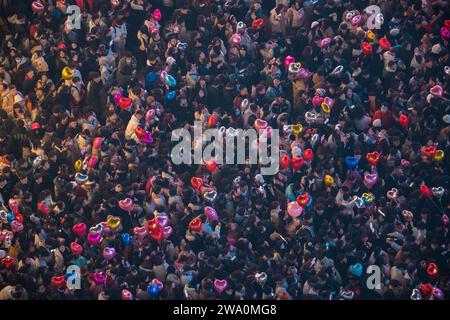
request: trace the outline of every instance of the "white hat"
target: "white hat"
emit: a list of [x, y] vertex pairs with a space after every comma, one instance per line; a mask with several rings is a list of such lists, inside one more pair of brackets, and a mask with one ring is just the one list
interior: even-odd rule
[[401, 31], [397, 28], [392, 28], [390, 31], [390, 35], [395, 36], [397, 36], [400, 32]]

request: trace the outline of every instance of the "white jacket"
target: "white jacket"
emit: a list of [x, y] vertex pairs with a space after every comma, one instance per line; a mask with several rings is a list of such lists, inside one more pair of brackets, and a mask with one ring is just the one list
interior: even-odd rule
[[137, 127], [138, 127], [140, 123], [137, 118], [133, 115], [128, 123], [125, 133], [125, 138], [128, 140], [133, 139], [137, 142], [139, 142], [139, 140], [135, 133], [136, 126]]

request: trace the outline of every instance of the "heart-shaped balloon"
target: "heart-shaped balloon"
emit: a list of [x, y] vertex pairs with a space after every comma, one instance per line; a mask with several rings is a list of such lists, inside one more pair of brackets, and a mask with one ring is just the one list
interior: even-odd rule
[[331, 42], [331, 38], [328, 37], [323, 39], [322, 38], [320, 46], [321, 48], [325, 48], [329, 46]]
[[322, 111], [326, 114], [330, 114], [331, 113], [331, 109], [329, 105], [327, 105], [324, 101], [321, 105], [321, 107]]
[[285, 57], [284, 62], [284, 67], [287, 69], [291, 63], [295, 63], [295, 58], [292, 56], [289, 55]]
[[359, 160], [358, 158], [350, 156], [347, 156], [345, 159], [345, 163], [348, 169], [352, 170], [356, 168], [358, 164]]
[[218, 215], [216, 211], [213, 207], [207, 206], [204, 209], [204, 213], [207, 218], [210, 222], [215, 221], [218, 219]]
[[305, 149], [303, 153], [303, 157], [306, 162], [311, 162], [313, 158], [313, 153], [312, 149]]
[[436, 287], [434, 287], [433, 290], [433, 295], [436, 299], [440, 300], [444, 300], [444, 294], [441, 289], [440, 289]]
[[147, 137], [147, 131], [144, 129], [138, 126], [135, 128], [135, 132], [136, 136], [140, 139], [143, 139]]
[[432, 194], [432, 192], [429, 187], [424, 184], [422, 184], [420, 185], [420, 189], [421, 195], [425, 198], [431, 198]]
[[430, 277], [434, 277], [438, 275], [439, 274], [438, 272], [438, 268], [436, 264], [432, 262], [428, 264], [427, 269], [427, 273]]
[[281, 164], [282, 169], [286, 169], [290, 167], [291, 163], [291, 160], [289, 156], [285, 154], [281, 157], [280, 162], [280, 166]]
[[121, 97], [118, 102], [119, 106], [122, 110], [128, 110], [130, 107], [132, 103], [132, 100], [129, 98], [125, 97]]
[[376, 35], [370, 30], [366, 32], [366, 35], [367, 39], [373, 42], [376, 38]]
[[376, 183], [378, 178], [378, 174], [376, 173], [370, 173], [366, 172], [364, 175], [364, 185], [369, 189], [371, 189]]
[[329, 186], [333, 185], [334, 183], [334, 179], [333, 177], [329, 175], [325, 175], [324, 179], [324, 183]]
[[351, 20], [351, 22], [352, 26], [356, 26], [360, 24], [358, 23], [360, 23], [362, 18], [361, 19], [361, 15], [357, 14], [359, 15], [355, 15]]
[[146, 113], [145, 117], [146, 123], [149, 123], [151, 120], [155, 118], [156, 113], [155, 109], [149, 109]]
[[405, 159], [401, 159], [401, 166], [404, 168], [408, 168], [410, 166], [410, 162], [409, 161]]
[[443, 40], [449, 40], [450, 38], [450, 30], [444, 27], [443, 26], [440, 30], [440, 34]]
[[74, 165], [74, 168], [76, 172], [80, 171], [82, 169], [83, 163], [81, 159], [80, 159], [76, 161]]
[[103, 250], [103, 256], [106, 261], [112, 260], [115, 256], [116, 252], [115, 248], [111, 247], [105, 247]]
[[113, 230], [117, 229], [120, 225], [121, 221], [120, 217], [112, 216], [110, 214], [107, 218], [107, 226], [111, 228]]
[[89, 232], [87, 236], [87, 240], [89, 244], [94, 246], [99, 244], [102, 240], [102, 233], [100, 232]]
[[373, 194], [371, 193], [363, 193], [361, 197], [363, 200], [365, 204], [365, 205], [369, 205], [373, 202], [375, 198]]
[[169, 220], [168, 216], [164, 215], [159, 215], [155, 217], [156, 221], [158, 222], [161, 227], [164, 227], [168, 225], [169, 221]]
[[66, 280], [64, 276], [63, 275], [61, 276], [53, 276], [51, 279], [51, 284], [58, 289], [59, 289], [65, 286], [66, 282]]
[[125, 211], [130, 212], [133, 206], [133, 200], [130, 198], [126, 198], [124, 199], [119, 201], [119, 206], [121, 209]]
[[366, 159], [371, 166], [376, 166], [380, 158], [380, 156], [379, 152], [375, 151], [374, 152], [368, 153], [366, 155]]
[[261, 28], [262, 27], [264, 23], [264, 19], [260, 18], [257, 19], [252, 22], [252, 28], [257, 29]]
[[88, 167], [90, 168], [94, 168], [96, 165], [98, 161], [98, 157], [94, 155], [93, 155], [89, 158]]
[[41, 212], [42, 213], [47, 216], [48, 215], [50, 214], [52, 210], [46, 205], [45, 201], [42, 201], [38, 203], [37, 207], [37, 211]]
[[355, 263], [357, 264], [350, 265], [349, 270], [351, 274], [357, 277], [360, 277], [362, 275], [363, 269], [363, 265], [362, 267], [361, 263]]
[[319, 106], [323, 103], [324, 99], [323, 97], [316, 95], [312, 98], [312, 103], [314, 107], [318, 107]]
[[191, 183], [192, 187], [193, 187], [197, 190], [198, 190], [202, 187], [203, 183], [203, 179], [198, 177], [192, 177], [191, 179]]
[[163, 283], [156, 278], [154, 278], [151, 282], [152, 285], [156, 285], [158, 287], [160, 291], [163, 290], [164, 286]]
[[430, 146], [426, 147], [422, 147], [421, 150], [421, 151], [423, 155], [428, 157], [433, 158], [436, 153], [437, 150], [435, 146]]
[[421, 300], [423, 299], [419, 289], [415, 288], [416, 289], [413, 289], [411, 296], [410, 295], [411, 300]]
[[260, 119], [256, 119], [255, 123], [254, 124], [256, 130], [262, 130], [266, 128], [267, 128], [268, 124], [267, 121]]
[[302, 206], [299, 205], [297, 201], [293, 201], [288, 204], [288, 208], [287, 209], [288, 213], [291, 217], [296, 218], [300, 216], [303, 212], [303, 210]]
[[147, 233], [146, 228], [144, 227], [135, 227], [133, 230], [133, 234], [137, 236], [138, 238], [138, 239], [142, 240], [145, 236]]
[[440, 161], [444, 159], [443, 158], [445, 157], [445, 152], [442, 150], [437, 150], [434, 156], [434, 160], [436, 161]]
[[438, 186], [440, 187], [433, 187], [432, 190], [432, 194], [439, 199], [441, 199], [444, 194], [445, 190], [442, 186]]
[[207, 202], [212, 203], [214, 202], [217, 196], [217, 191], [213, 190], [203, 193], [203, 197]]
[[394, 188], [393, 188], [387, 192], [387, 198], [391, 200], [396, 200], [398, 197], [398, 189]]
[[155, 9], [152, 14], [152, 18], [157, 21], [160, 21], [162, 17], [162, 13], [161, 13], [160, 9]]
[[133, 296], [131, 292], [129, 290], [125, 289], [123, 289], [121, 295], [122, 300], [133, 300]]
[[79, 224], [75, 224], [72, 228], [72, 231], [79, 236], [84, 236], [86, 233], [87, 228], [85, 223], [77, 223]]
[[255, 274], [255, 281], [260, 285], [264, 285], [266, 282], [268, 277], [266, 273], [264, 272], [260, 272], [259, 274], [259, 272]]
[[121, 235], [121, 239], [124, 246], [128, 246], [131, 242], [131, 237], [129, 233], [122, 233]]
[[164, 239], [166, 239], [170, 237], [173, 231], [173, 228], [170, 226], [166, 226], [165, 228], [164, 226], [162, 233], [163, 231], [163, 235]]
[[389, 50], [391, 48], [391, 44], [387, 38], [386, 37], [382, 37], [379, 41], [380, 48], [383, 50]]
[[300, 124], [294, 124], [292, 127], [292, 133], [297, 137], [303, 130], [303, 126]]
[[309, 194], [305, 193], [305, 194], [298, 195], [296, 199], [297, 203], [304, 208], [307, 206], [310, 200], [310, 198]]
[[441, 218], [441, 221], [445, 224], [443, 225], [447, 225], [449, 222], [449, 217], [445, 214], [443, 214]]
[[73, 253], [77, 255], [81, 255], [83, 251], [83, 247], [79, 244], [77, 242], [73, 242], [70, 244], [70, 248]]
[[370, 43], [364, 41], [363, 43], [362, 41], [361, 47], [362, 51], [365, 55], [369, 55], [372, 54], [373, 51], [372, 46]]
[[33, 1], [32, 4], [32, 11], [36, 13], [40, 13], [44, 12], [45, 8], [45, 7], [41, 2], [37, 1]]
[[7, 214], [7, 222], [9, 223], [13, 222], [15, 218], [13, 214], [10, 212]]
[[290, 63], [288, 67], [288, 71], [290, 74], [294, 74], [294, 75], [298, 73], [300, 70], [301, 64], [299, 63]]
[[420, 285], [419, 289], [422, 296], [423, 297], [427, 299], [431, 296], [433, 292], [433, 288], [431, 284], [428, 283]]
[[205, 165], [205, 166], [209, 172], [214, 172], [216, 170], [217, 166], [216, 160], [212, 159], [208, 161], [204, 161]]
[[313, 124], [315, 123], [317, 119], [317, 115], [314, 113], [309, 111], [305, 113], [305, 121], [309, 124]]
[[92, 278], [96, 285], [103, 285], [106, 281], [106, 276], [99, 272], [94, 272]]
[[217, 279], [215, 279], [214, 284], [215, 289], [219, 294], [223, 292], [228, 286], [228, 283], [226, 279], [221, 280]]
[[304, 159], [301, 157], [293, 157], [291, 161], [292, 169], [293, 171], [297, 171], [298, 170], [302, 167], [304, 163]]
[[8, 205], [12, 212], [13, 213], [14, 213], [18, 212], [19, 205], [16, 199], [14, 198], [10, 198], [8, 202]]
[[100, 149], [101, 146], [104, 140], [105, 139], [101, 137], [98, 137], [94, 138], [93, 144], [93, 148], [97, 150]]
[[360, 197], [355, 197], [354, 202], [354, 203], [358, 209], [363, 208], [365, 207], [365, 203], [363, 199]]
[[97, 225], [90, 228], [89, 231], [90, 232], [102, 233], [103, 231], [103, 225], [101, 223], [97, 224]]
[[200, 217], [197, 217], [193, 219], [189, 222], [189, 229], [194, 232], [200, 232], [202, 227], [202, 221]]
[[23, 231], [24, 227], [22, 223], [16, 220], [15, 220], [11, 222], [11, 228], [14, 233], [17, 233]]
[[408, 128], [409, 124], [409, 120], [408, 116], [404, 115], [405, 114], [401, 114], [399, 117], [399, 122], [402, 127], [406, 129]]
[[113, 99], [116, 104], [119, 104], [120, 98], [122, 98], [122, 92], [119, 91], [117, 92], [113, 95]]

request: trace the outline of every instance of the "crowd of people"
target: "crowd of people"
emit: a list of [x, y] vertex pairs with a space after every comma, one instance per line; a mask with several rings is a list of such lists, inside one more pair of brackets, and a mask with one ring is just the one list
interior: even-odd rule
[[[447, 0], [271, 0], [58, 0], [16, 1], [4, 0], [0, 2], [0, 300], [41, 299], [137, 300], [164, 299], [256, 299], [273, 300], [318, 299], [322, 300], [393, 299], [433, 300], [450, 298], [449, 186], [450, 89], [450, 8]], [[194, 121], [201, 121], [204, 128], [247, 129], [260, 126], [280, 130], [280, 169], [274, 176], [262, 175], [260, 164], [174, 164], [171, 159], [173, 129], [193, 129]]]

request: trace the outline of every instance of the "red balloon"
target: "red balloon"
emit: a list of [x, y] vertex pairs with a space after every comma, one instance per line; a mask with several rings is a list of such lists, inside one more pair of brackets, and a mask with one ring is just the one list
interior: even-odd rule
[[379, 152], [375, 151], [374, 152], [368, 153], [366, 155], [366, 159], [370, 165], [375, 166], [376, 166], [380, 158], [380, 156]]
[[383, 50], [389, 50], [391, 46], [391, 45], [387, 38], [386, 37], [382, 37], [379, 41], [380, 48]]
[[431, 284], [427, 283], [426, 284], [422, 284], [419, 289], [423, 297], [429, 298], [432, 294], [433, 290], [433, 286]]
[[281, 157], [280, 162], [282, 168], [285, 169], [289, 168], [291, 164], [291, 160], [289, 156], [285, 154]]
[[437, 150], [435, 146], [429, 146], [427, 147], [422, 147], [421, 151], [423, 155], [427, 156], [428, 157], [434, 157], [434, 154], [435, 156]]
[[301, 157], [293, 157], [291, 161], [293, 171], [295, 171], [299, 169], [303, 166], [304, 162], [304, 159]]
[[136, 136], [140, 139], [143, 139], [147, 137], [147, 131], [142, 128], [138, 126], [137, 128], [136, 126], [135, 132]]
[[402, 127], [407, 128], [409, 124], [409, 120], [408, 116], [407, 116], [403, 114], [401, 114], [399, 118], [399, 122]]
[[200, 218], [201, 217], [197, 217], [193, 219], [192, 219], [189, 224], [189, 228], [191, 231], [198, 232], [201, 230], [202, 226], [202, 222]]
[[83, 247], [79, 244], [77, 242], [73, 242], [70, 244], [70, 248], [73, 253], [79, 255], [81, 255], [83, 251]]
[[299, 195], [296, 199], [296, 200], [300, 206], [304, 207], [303, 208], [307, 206], [309, 202], [310, 198], [308, 194], [301, 194], [303, 195]]
[[51, 284], [57, 288], [59, 289], [63, 287], [66, 283], [65, 277], [63, 276], [53, 276], [51, 279]]
[[209, 172], [214, 172], [216, 170], [217, 166], [217, 164], [215, 160], [213, 159], [209, 161], [205, 161], [205, 166]]
[[191, 185], [197, 190], [199, 190], [202, 185], [203, 185], [203, 181], [202, 178], [194, 177], [192, 177], [191, 180]]
[[370, 44], [367, 42], [363, 42], [362, 45], [362, 50], [365, 55], [370, 55], [372, 52], [372, 48], [371, 44]]
[[421, 184], [420, 187], [420, 191], [423, 197], [426, 198], [431, 198], [432, 194], [432, 193], [429, 187], [424, 184]]
[[432, 277], [438, 275], [438, 268], [436, 264], [432, 262], [427, 266], [427, 274]]
[[131, 105], [132, 104], [132, 100], [129, 98], [125, 97], [121, 97], [119, 100], [119, 107], [123, 110], [128, 110], [128, 109]]
[[217, 117], [213, 115], [209, 117], [208, 122], [208, 126], [210, 127], [214, 127], [212, 126], [216, 125], [217, 121]]
[[313, 158], [313, 153], [312, 149], [305, 149], [303, 153], [303, 157], [305, 161], [310, 162]]
[[261, 18], [257, 19], [252, 22], [252, 28], [258, 29], [262, 27], [264, 23], [264, 20]]
[[164, 234], [163, 233], [163, 229], [162, 227], [156, 219], [153, 219], [147, 222], [147, 229], [151, 237], [156, 240], [159, 241], [163, 238]]

